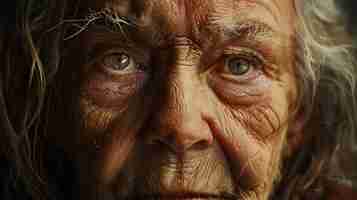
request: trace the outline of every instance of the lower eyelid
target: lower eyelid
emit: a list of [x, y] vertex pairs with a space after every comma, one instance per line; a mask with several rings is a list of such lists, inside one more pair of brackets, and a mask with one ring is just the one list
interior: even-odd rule
[[263, 72], [259, 69], [252, 69], [250, 70], [249, 70], [248, 74], [242, 75], [240, 76], [229, 73], [221, 72], [216, 72], [223, 80], [230, 81], [234, 83], [243, 85], [244, 84], [248, 84], [258, 78], [258, 77], [263, 75]]
[[122, 105], [143, 88], [145, 84], [146, 80], [146, 76], [142, 74], [140, 75], [135, 75], [125, 76], [120, 78], [118, 77], [114, 80], [106, 75], [100, 74], [96, 74], [91, 78], [87, 80], [84, 84], [84, 90], [93, 101], [100, 106], [105, 107], [117, 107]]
[[133, 67], [127, 68], [122, 70], [118, 70], [107, 68], [103, 66], [104, 69], [103, 70], [107, 73], [112, 76], [123, 76], [134, 73], [141, 73], [141, 71], [136, 69]]
[[219, 75], [209, 74], [208, 78], [207, 76], [209, 86], [212, 88], [219, 98], [226, 102], [230, 104], [245, 105], [249, 105], [256, 102], [263, 100], [265, 96], [269, 93], [270, 84], [269, 80], [264, 80], [267, 78], [261, 77], [263, 78], [258, 78], [248, 83], [240, 83], [237, 81], [228, 80], [223, 77]]
[[143, 78], [149, 75], [149, 73], [141, 70], [137, 67], [130, 67], [130, 69], [119, 70], [117, 71], [113, 69], [113, 70], [104, 66], [104, 64], [98, 63], [96, 63], [94, 67], [97, 72], [106, 75], [108, 79], [112, 79], [113, 81], [117, 80], [121, 80], [126, 77], [129, 78], [137, 77], [142, 78]]

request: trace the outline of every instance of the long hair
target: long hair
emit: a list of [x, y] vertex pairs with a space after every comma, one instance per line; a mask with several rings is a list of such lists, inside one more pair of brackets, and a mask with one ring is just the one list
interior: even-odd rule
[[[63, 176], [63, 171], [75, 173], [75, 169], [63, 164], [68, 162], [60, 150], [48, 146], [46, 136], [54, 124], [68, 124], [69, 118], [75, 123], [75, 115], [69, 111], [76, 106], [75, 98], [71, 99], [72, 92], [65, 92], [69, 85], [63, 84], [63, 80], [68, 79], [69, 70], [65, 70], [63, 61], [66, 53], [64, 42], [66, 35], [66, 21], [76, 18], [80, 0], [50, 0], [20, 0], [12, 7], [14, 15], [2, 19], [0, 37], [0, 195], [0, 199], [52, 199], [71, 198], [71, 187], [61, 183], [70, 180], [73, 176]], [[353, 169], [356, 165], [352, 160], [356, 153], [356, 124], [357, 120], [356, 87], [356, 67], [344, 12], [334, 0], [294, 0], [297, 17], [295, 27], [296, 33], [295, 42], [296, 46], [295, 63], [298, 91], [296, 113], [303, 113], [306, 121], [304, 130], [309, 136], [304, 139], [304, 143], [282, 165], [282, 177], [272, 195], [272, 199], [306, 199], [308, 194], [321, 198], [326, 191], [326, 181], [334, 179], [350, 181], [354, 178]], [[49, 159], [48, 153], [56, 154], [56, 162]]]
[[324, 1], [314, 0], [295, 0], [295, 6], [298, 20], [296, 22], [296, 45], [295, 66], [298, 85], [298, 99], [297, 112], [303, 112], [306, 120], [304, 131], [307, 136], [304, 143], [284, 166], [282, 183], [278, 189], [283, 199], [314, 199], [323, 198], [329, 191], [328, 183], [335, 181], [350, 185], [356, 180], [357, 154], [357, 126], [356, 82], [357, 70], [355, 60], [354, 49], [349, 32], [349, 26], [348, 15], [341, 8], [343, 1], [329, 0]]

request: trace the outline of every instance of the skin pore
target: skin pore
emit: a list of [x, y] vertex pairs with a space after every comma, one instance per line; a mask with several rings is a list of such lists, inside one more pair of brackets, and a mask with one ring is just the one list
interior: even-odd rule
[[288, 0], [98, 0], [92, 0], [83, 5], [83, 16], [98, 16], [90, 25], [70, 42], [81, 47], [82, 51], [72, 53], [80, 60], [72, 63], [73, 67], [81, 67], [80, 111], [82, 120], [80, 135], [68, 134], [63, 137], [76, 141], [69, 151], [80, 170], [80, 199], [242, 199], [246, 200], [267, 199], [279, 177], [279, 169], [289, 130], [295, 130], [292, 123], [287, 123], [293, 108], [296, 92], [293, 68], [293, 26], [294, 14], [293, 1]]

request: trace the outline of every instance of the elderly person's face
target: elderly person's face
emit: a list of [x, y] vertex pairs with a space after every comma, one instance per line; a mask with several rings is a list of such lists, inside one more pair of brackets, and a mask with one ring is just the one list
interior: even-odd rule
[[[89, 59], [80, 66], [83, 70], [83, 80], [81, 86], [80, 109], [83, 124], [79, 135], [67, 134], [66, 138], [77, 145], [69, 148], [80, 170], [81, 194], [83, 198], [114, 199], [192, 199], [266, 199], [273, 188], [273, 183], [278, 180], [281, 160], [288, 148], [290, 135], [296, 132], [295, 123], [287, 123], [294, 106], [296, 87], [294, 76], [293, 37], [294, 6], [292, 0], [99, 0], [88, 3], [88, 12], [97, 12], [98, 16], [107, 17], [103, 22], [94, 23], [78, 36], [81, 46]], [[121, 18], [131, 23], [127, 25]]]

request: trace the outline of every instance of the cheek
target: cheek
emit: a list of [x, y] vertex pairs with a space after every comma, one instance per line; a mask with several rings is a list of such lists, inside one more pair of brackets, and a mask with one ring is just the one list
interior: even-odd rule
[[121, 113], [126, 109], [123, 106], [120, 110], [119, 108], [115, 110], [103, 108], [94, 103], [92, 99], [84, 96], [82, 96], [80, 100], [80, 109], [82, 125], [82, 137], [87, 137], [99, 135], [104, 134], [105, 130], [107, 130], [114, 119]]
[[78, 139], [80, 144], [77, 149], [78, 153], [77, 161], [82, 170], [88, 167], [92, 177], [90, 181], [96, 181], [100, 184], [104, 184], [108, 183], [115, 177], [115, 173], [121, 168], [129, 155], [136, 141], [137, 128], [141, 125], [133, 126], [133, 124], [139, 123], [137, 118], [133, 118], [133, 116], [138, 114], [128, 115], [131, 112], [136, 112], [128, 107], [128, 104], [120, 109], [117, 107], [114, 109], [103, 108], [93, 103], [90, 99], [83, 97], [81, 100], [82, 128]]
[[139, 131], [138, 130], [143, 124], [149, 112], [150, 105], [149, 104], [150, 100], [139, 90], [143, 87], [140, 81], [144, 79], [136, 74], [135, 77], [129, 77], [119, 80], [118, 79], [109, 81], [100, 77], [87, 81], [82, 84], [82, 92], [80, 98], [80, 111], [82, 120], [82, 126], [78, 140], [81, 146], [77, 148], [81, 152], [81, 156], [88, 160], [79, 159], [79, 164], [88, 163], [84, 168], [88, 167], [92, 168], [94, 175], [97, 175], [99, 183], [105, 183], [110, 182], [114, 175], [127, 159], [136, 141], [136, 135]]
[[[136, 105], [133, 105], [134, 97], [125, 96], [121, 94], [117, 96], [112, 93], [108, 94], [100, 93], [106, 90], [97, 89], [90, 88], [86, 90], [81, 94], [80, 103], [81, 129], [79, 134], [78, 143], [82, 145], [90, 151], [94, 149], [100, 153], [102, 149], [106, 147], [110, 141], [112, 141], [115, 136], [122, 134], [117, 130], [116, 126], [120, 125], [125, 126], [126, 124], [133, 123], [136, 119], [129, 120], [129, 116], [127, 116], [130, 111]], [[127, 121], [123, 120], [123, 118], [127, 118]], [[113, 99], [117, 101], [112, 102]], [[99, 87], [105, 87], [104, 85]]]
[[126, 76], [116, 76], [114, 77], [100, 71], [94, 71], [89, 74], [88, 78], [84, 80], [81, 87], [80, 102], [80, 107], [83, 124], [83, 129], [90, 132], [102, 132], [110, 128], [113, 120], [120, 117], [120, 115], [128, 109], [129, 105], [135, 104], [140, 95], [140, 90], [142, 89], [147, 78], [147, 74], [139, 72], [125, 75]]
[[285, 88], [275, 81], [265, 92], [264, 98], [251, 104], [237, 105], [231, 106], [228, 104], [217, 103], [216, 121], [212, 122], [212, 129], [217, 139], [221, 144], [231, 164], [234, 178], [236, 182], [248, 189], [257, 190], [269, 190], [274, 180], [278, 175], [278, 171], [280, 160], [280, 155], [286, 133], [288, 105]]
[[231, 107], [235, 107], [240, 108], [243, 106], [247, 107], [253, 104], [268, 100], [271, 97], [268, 91], [271, 87], [271, 81], [267, 77], [263, 75], [259, 75], [255, 80], [251, 81], [247, 81], [247, 83], [244, 81], [240, 82], [230, 81], [225, 79], [220, 76], [210, 76], [208, 82], [209, 86], [214, 90], [216, 95], [220, 98], [220, 100]]

